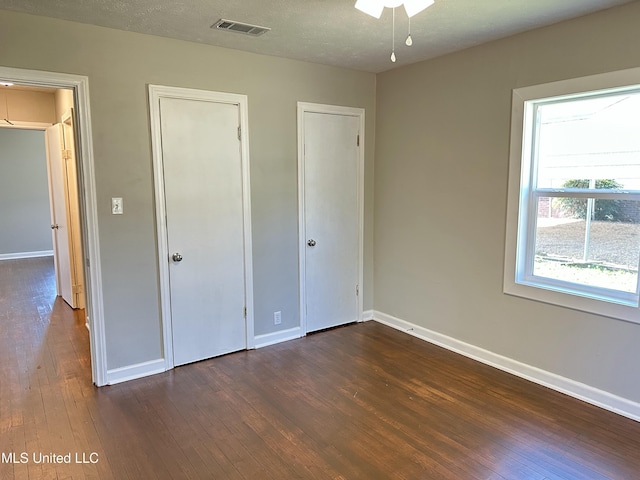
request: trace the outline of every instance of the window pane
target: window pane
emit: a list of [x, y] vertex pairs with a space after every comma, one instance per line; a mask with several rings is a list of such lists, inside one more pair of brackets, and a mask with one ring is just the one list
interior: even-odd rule
[[[575, 218], [573, 214], [568, 212], [562, 202], [569, 201], [578, 210], [582, 209], [586, 210], [587, 201], [583, 199], [552, 198], [548, 199], [540, 199], [538, 206], [538, 214], [535, 243], [535, 253], [536, 259], [534, 267], [534, 275], [551, 276], [551, 278], [558, 278], [556, 274], [548, 275], [543, 274], [552, 266], [559, 266], [563, 263], [577, 261], [583, 258], [584, 248], [585, 227], [586, 223], [584, 219]], [[549, 200], [550, 208], [545, 205], [545, 200]]]
[[572, 188], [625, 189], [640, 190], [640, 134], [640, 93], [633, 92], [620, 95], [609, 95], [538, 105], [537, 186], [541, 188]]
[[[534, 275], [596, 287], [600, 287], [632, 293], [636, 292], [638, 269], [640, 261], [640, 202], [616, 200], [591, 200], [564, 197], [560, 198], [539, 198], [535, 243]], [[591, 212], [591, 221], [587, 222], [586, 213]]]

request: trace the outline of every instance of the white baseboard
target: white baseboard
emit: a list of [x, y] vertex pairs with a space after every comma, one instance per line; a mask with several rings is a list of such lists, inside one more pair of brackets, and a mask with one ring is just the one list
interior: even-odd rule
[[107, 370], [107, 379], [106, 384], [111, 385], [148, 376], [165, 372], [165, 359], [158, 359], [156, 360], [150, 361], [111, 370]]
[[262, 335], [255, 336], [255, 347], [256, 349], [264, 347], [286, 341], [294, 339], [301, 338], [304, 334], [300, 326], [289, 329]]
[[364, 311], [363, 312], [362, 319], [363, 323], [365, 321], [373, 320], [374, 318], [374, 310], [366, 310]]
[[[115, 369], [107, 371], [107, 385], [112, 385], [140, 378], [165, 372], [167, 370], [164, 358]], [[300, 327], [297, 327], [255, 337], [255, 348], [259, 348], [294, 339], [304, 336]]]
[[10, 260], [41, 257], [49, 256], [53, 256], [54, 254], [53, 250], [48, 250], [46, 251], [20, 252], [4, 254], [0, 254], [0, 260]]
[[616, 413], [640, 422], [640, 403], [627, 399], [582, 383], [538, 368], [492, 352], [386, 314], [374, 310], [374, 320], [391, 327], [447, 349], [525, 379], [563, 393], [586, 402]]

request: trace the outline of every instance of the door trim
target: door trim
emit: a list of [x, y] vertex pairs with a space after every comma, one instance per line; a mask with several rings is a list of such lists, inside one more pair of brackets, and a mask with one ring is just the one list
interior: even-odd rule
[[299, 267], [299, 305], [300, 323], [303, 334], [307, 334], [307, 323], [305, 303], [306, 293], [306, 261], [305, 257], [306, 235], [305, 227], [306, 223], [305, 187], [304, 183], [305, 173], [305, 161], [304, 140], [306, 127], [304, 117], [304, 113], [317, 113], [357, 117], [359, 121], [359, 139], [360, 143], [357, 178], [358, 220], [358, 277], [359, 293], [357, 299], [357, 321], [361, 322], [363, 318], [363, 283], [364, 275], [363, 271], [364, 253], [364, 176], [365, 154], [364, 150], [365, 140], [365, 109], [358, 108], [301, 102], [297, 102], [297, 111], [298, 155], [298, 217], [299, 245], [298, 249]]
[[246, 315], [245, 322], [246, 336], [245, 341], [246, 349], [255, 349], [254, 326], [252, 252], [249, 155], [248, 99], [246, 95], [155, 85], [148, 85], [153, 163], [158, 256], [159, 266], [159, 275], [165, 370], [174, 368], [171, 319], [169, 254], [167, 236], [166, 213], [161, 135], [160, 98], [168, 98], [211, 102], [238, 105], [239, 109], [242, 180], [244, 248], [245, 288]]
[[96, 188], [89, 95], [89, 84], [88, 77], [84, 76], [51, 72], [21, 69], [0, 66], [0, 78], [17, 84], [35, 86], [72, 89], [74, 93], [74, 102], [77, 114], [75, 119], [77, 130], [76, 142], [79, 148], [76, 164], [78, 171], [80, 212], [82, 227], [82, 241], [85, 258], [89, 260], [89, 266], [85, 265], [85, 292], [87, 296], [86, 311], [88, 319], [91, 359], [92, 381], [97, 386], [106, 385], [106, 370], [107, 366], [103, 295], [98, 222]]

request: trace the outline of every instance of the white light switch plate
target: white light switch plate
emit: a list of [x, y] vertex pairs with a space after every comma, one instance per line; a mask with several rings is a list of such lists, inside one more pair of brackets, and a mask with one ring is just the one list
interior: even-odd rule
[[113, 197], [112, 200], [112, 214], [116, 215], [121, 214], [123, 214], [123, 199], [120, 197]]

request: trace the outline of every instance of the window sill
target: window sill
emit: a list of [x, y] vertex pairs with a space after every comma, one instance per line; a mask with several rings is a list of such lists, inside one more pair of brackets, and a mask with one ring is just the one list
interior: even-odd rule
[[518, 283], [505, 279], [503, 290], [505, 294], [584, 312], [633, 323], [640, 324], [640, 310], [636, 304], [630, 301], [593, 296], [580, 292], [563, 291], [559, 289], [544, 285], [529, 283]]

